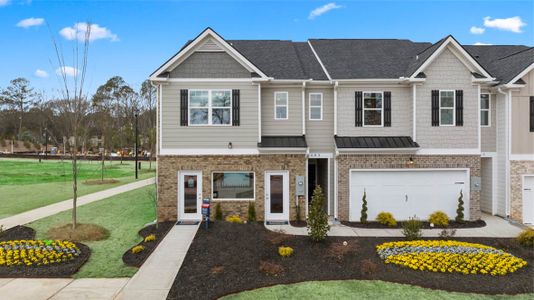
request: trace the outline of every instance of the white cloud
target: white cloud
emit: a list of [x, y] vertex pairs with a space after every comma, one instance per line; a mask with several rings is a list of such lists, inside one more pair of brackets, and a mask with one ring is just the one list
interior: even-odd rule
[[[60, 35], [69, 40], [73, 40], [84, 41], [86, 32], [89, 27], [89, 24], [84, 22], [75, 23], [72, 27], [66, 27], [60, 30]], [[90, 24], [90, 35], [89, 40], [92, 41], [99, 39], [109, 39], [112, 41], [118, 41], [117, 35], [112, 33], [111, 30], [104, 27], [101, 27], [97, 24]]]
[[483, 34], [485, 32], [485, 28], [478, 27], [474, 26], [473, 25], [470, 29], [470, 32], [473, 34]]
[[9, 4], [10, 0], [0, 0], [0, 6], [4, 6]]
[[332, 2], [319, 7], [318, 7], [311, 11], [308, 18], [310, 20], [320, 16], [325, 13], [334, 9], [338, 9], [342, 7], [342, 6], [335, 4], [337, 3]]
[[509, 31], [517, 33], [521, 33], [522, 32], [521, 27], [523, 27], [527, 25], [521, 18], [522, 17], [517, 16], [509, 18], [499, 19], [492, 19], [488, 16], [489, 17], [484, 17], [484, 26], [490, 28], [494, 28], [505, 31]]
[[43, 70], [39, 69], [37, 69], [34, 74], [36, 77], [43, 78], [48, 78], [49, 76], [47, 72]]
[[26, 28], [34, 26], [39, 26], [45, 23], [43, 18], [26, 18], [28, 19], [24, 19], [18, 22], [16, 25], [18, 27]]
[[494, 44], [479, 42], [477, 42], [473, 45], [482, 46], [492, 45]]
[[77, 75], [78, 71], [76, 68], [68, 66], [64, 66], [56, 69], [56, 74], [62, 76], [62, 74], [64, 74], [68, 76], [72, 76], [73, 77]]

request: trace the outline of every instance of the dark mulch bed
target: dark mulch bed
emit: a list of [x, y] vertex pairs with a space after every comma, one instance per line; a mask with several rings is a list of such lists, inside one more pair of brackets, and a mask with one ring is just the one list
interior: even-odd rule
[[[134, 254], [130, 251], [133, 247], [129, 249], [124, 253], [122, 258], [124, 263], [129, 266], [140, 267], [144, 262], [150, 255], [154, 250], [160, 242], [174, 225], [176, 222], [159, 222], [157, 229], [155, 224], [145, 227], [137, 233], [143, 238], [143, 241], [134, 246], [141, 245], [146, 248], [142, 251]], [[144, 238], [151, 234], [156, 234], [156, 241], [145, 242], [144, 243]]]
[[[390, 227], [386, 225], [379, 223], [375, 221], [370, 221], [366, 223], [356, 222], [341, 221], [342, 224], [348, 226], [352, 227], [365, 228], [403, 228], [403, 224], [406, 223], [402, 221], [398, 221], [396, 227]], [[474, 221], [466, 221], [461, 223], [454, 221], [449, 221], [449, 225], [447, 228], [453, 229], [470, 228], [476, 228], [485, 227], [486, 225], [485, 221], [481, 220]], [[436, 227], [431, 227], [429, 222], [425, 221], [422, 221], [422, 229], [444, 229], [442, 227], [434, 226]]]
[[[0, 278], [61, 278], [73, 276], [89, 258], [91, 252], [89, 247], [82, 243], [76, 242], [77, 245], [81, 252], [79, 256], [67, 262], [47, 265], [49, 266], [6, 266], [0, 267]], [[0, 241], [30, 239], [34, 239], [35, 235], [35, 232], [32, 228], [24, 226], [16, 226], [4, 232], [0, 237]]]
[[18, 225], [9, 229], [4, 231], [0, 236], [0, 241], [15, 240], [20, 240], [33, 239], [35, 235], [35, 230], [32, 228]]
[[294, 227], [305, 227], [307, 226], [307, 222], [305, 221], [290, 221], [290, 225]]
[[[451, 291], [493, 294], [513, 294], [534, 292], [533, 272], [534, 250], [521, 247], [514, 239], [474, 238], [457, 239], [472, 242], [477, 242], [503, 249], [527, 260], [529, 265], [504, 277], [494, 277], [486, 275], [469, 275], [422, 272], [403, 268], [393, 265], [385, 265], [376, 254], [375, 246], [383, 242], [399, 240], [399, 238], [367, 238], [329, 237], [324, 243], [312, 243], [307, 236], [291, 236], [268, 231], [260, 224], [248, 224], [244, 225], [219, 222], [208, 230], [200, 228], [190, 248], [169, 294], [167, 299], [215, 299], [225, 295], [251, 289], [279, 284], [284, 284], [315, 280], [374, 279], [416, 285], [424, 287]], [[340, 255], [329, 247], [339, 245], [346, 240], [349, 246], [354, 248], [352, 252]], [[278, 245], [285, 245], [294, 248], [294, 254], [288, 258], [281, 258], [277, 253]], [[275, 266], [263, 263], [264, 268], [279, 272], [281, 266], [283, 270], [279, 275], [268, 275], [260, 270], [261, 261], [275, 263]]]

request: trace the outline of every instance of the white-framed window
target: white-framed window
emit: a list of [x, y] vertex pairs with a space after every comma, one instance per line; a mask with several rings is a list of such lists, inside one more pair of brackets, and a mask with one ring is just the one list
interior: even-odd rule
[[440, 119], [440, 126], [455, 126], [455, 90], [440, 90], [439, 97]]
[[322, 120], [323, 118], [323, 94], [321, 93], [310, 93], [309, 96], [309, 120]]
[[490, 94], [484, 93], [480, 95], [480, 125], [484, 127], [490, 127], [491, 125], [491, 109]]
[[248, 201], [255, 200], [255, 173], [246, 171], [217, 171], [212, 173], [212, 200], [246, 200]]
[[283, 92], [279, 91], [274, 93], [274, 119], [277, 120], [287, 120], [288, 118], [288, 92]]
[[189, 126], [195, 126], [211, 125], [218, 126], [231, 126], [232, 114], [232, 94], [231, 90], [217, 90], [189, 90], [189, 103], [188, 107], [189, 111]]
[[363, 127], [383, 127], [383, 92], [363, 92]]

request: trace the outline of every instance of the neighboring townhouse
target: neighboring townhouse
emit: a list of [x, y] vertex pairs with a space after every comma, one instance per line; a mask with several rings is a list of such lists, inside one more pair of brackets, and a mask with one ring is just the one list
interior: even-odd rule
[[363, 193], [367, 196], [369, 218], [373, 219], [380, 211], [389, 211], [400, 221], [414, 216], [425, 218], [434, 211], [441, 210], [455, 217], [459, 196], [463, 196], [466, 219], [476, 220], [485, 212], [511, 218], [520, 222], [534, 222], [534, 100], [533, 49], [523, 46], [461, 46], [451, 35], [433, 44], [391, 39], [313, 39], [303, 42], [276, 40], [225, 40], [209, 27], [186, 45], [152, 74], [150, 79], [158, 88], [158, 220], [200, 220], [202, 199], [210, 197], [212, 205], [219, 204], [225, 215], [234, 214], [245, 216], [250, 202], [255, 206], [258, 219], [275, 222], [294, 220], [299, 205], [302, 218], [306, 215], [314, 188], [320, 184], [326, 196], [325, 209], [332, 218], [345, 221], [359, 221]]

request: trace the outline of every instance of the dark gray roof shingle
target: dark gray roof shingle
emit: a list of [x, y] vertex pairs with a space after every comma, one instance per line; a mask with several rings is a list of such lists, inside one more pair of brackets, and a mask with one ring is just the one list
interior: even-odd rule
[[259, 148], [306, 148], [307, 146], [305, 136], [262, 136], [261, 143], [257, 143]]
[[501, 46], [497, 45], [495, 46], [464, 46], [468, 52], [496, 78], [503, 83], [508, 83], [522, 71], [534, 62], [534, 48], [530, 48], [526, 46], [515, 45]]
[[335, 136], [336, 147], [339, 148], [365, 149], [374, 148], [419, 148], [418, 143], [414, 142], [410, 136]]

